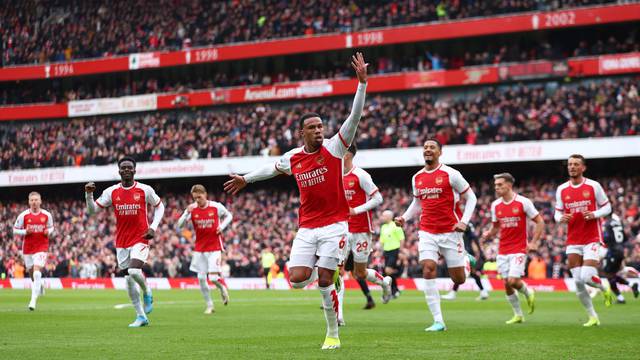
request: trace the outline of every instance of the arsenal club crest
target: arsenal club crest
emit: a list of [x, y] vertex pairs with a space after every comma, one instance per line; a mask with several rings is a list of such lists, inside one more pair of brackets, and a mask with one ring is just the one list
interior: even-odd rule
[[213, 217], [214, 215], [214, 213], [213, 212], [209, 212], [208, 215], [209, 217]]
[[516, 207], [512, 208], [513, 215], [514, 214], [518, 214], [519, 212], [519, 208]]
[[137, 201], [135, 202], [139, 201], [141, 197], [140, 198], [140, 194], [136, 193], [133, 196], [134, 201]]
[[348, 182], [348, 187], [352, 188], [353, 187], [355, 186], [355, 181], [352, 180]]
[[585, 190], [584, 192], [583, 190], [583, 194], [582, 192], [584, 198], [588, 198], [590, 195], [589, 191]]
[[41, 222], [45, 222], [46, 220], [46, 218], [45, 217], [41, 217], [40, 220]]
[[317, 164], [319, 165], [323, 165], [325, 161], [325, 158], [321, 155], [319, 155], [316, 160]]
[[435, 181], [436, 185], [441, 185], [443, 182], [443, 178], [441, 177], [436, 177]]

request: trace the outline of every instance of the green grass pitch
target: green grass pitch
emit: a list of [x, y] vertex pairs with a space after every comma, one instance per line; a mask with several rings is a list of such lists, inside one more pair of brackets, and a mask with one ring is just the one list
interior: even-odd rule
[[228, 307], [222, 306], [217, 291], [213, 293], [216, 304], [216, 313], [209, 316], [203, 315], [204, 305], [198, 290], [155, 291], [155, 310], [149, 317], [152, 324], [147, 328], [129, 329], [126, 325], [135, 318], [132, 307], [116, 309], [114, 305], [128, 303], [127, 292], [112, 290], [51, 290], [40, 300], [36, 312], [26, 310], [30, 292], [18, 290], [0, 290], [0, 322], [2, 329], [0, 340], [0, 359], [231, 359], [546, 359], [640, 359], [638, 332], [640, 321], [640, 301], [627, 294], [627, 304], [604, 308], [601, 294], [594, 300], [602, 322], [602, 327], [585, 329], [581, 325], [587, 318], [574, 293], [538, 293], [536, 313], [528, 317], [525, 324], [508, 326], [503, 323], [513, 315], [503, 293], [493, 292], [489, 301], [474, 301], [475, 293], [461, 293], [456, 301], [443, 303], [443, 313], [449, 330], [444, 333], [425, 333], [424, 328], [432, 322], [422, 292], [406, 290], [400, 298], [384, 306], [376, 292], [377, 308], [367, 311], [362, 310], [364, 299], [359, 291], [347, 291], [345, 310], [346, 327], [341, 328], [342, 349], [329, 352], [319, 350], [325, 334], [324, 316], [320, 308], [320, 294], [316, 291], [231, 291], [231, 301]]

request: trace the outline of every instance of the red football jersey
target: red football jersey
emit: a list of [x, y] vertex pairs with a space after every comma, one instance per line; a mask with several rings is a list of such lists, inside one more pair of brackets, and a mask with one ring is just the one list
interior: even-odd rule
[[144, 238], [149, 226], [148, 220], [147, 205], [155, 207], [159, 205], [161, 200], [155, 192], [150, 186], [135, 181], [133, 186], [126, 188], [119, 184], [114, 185], [106, 189], [99, 198], [95, 201], [97, 205], [103, 208], [113, 207], [116, 220], [116, 248], [127, 248], [139, 243], [148, 244], [148, 240]]
[[442, 164], [437, 168], [429, 172], [424, 168], [414, 175], [412, 179], [413, 195], [421, 200], [420, 230], [435, 234], [453, 232], [453, 227], [462, 217], [462, 211], [460, 207], [460, 195], [464, 194], [469, 188], [469, 184], [458, 171], [446, 165]]
[[[354, 167], [348, 173], [343, 176], [343, 183], [345, 190], [345, 195], [350, 208], [355, 208], [366, 203], [378, 190], [377, 186], [373, 182], [371, 176], [364, 170], [360, 168]], [[371, 211], [367, 211], [357, 215], [349, 216], [348, 224], [350, 233], [373, 232], [371, 222]]]
[[19, 229], [32, 230], [31, 234], [24, 235], [23, 248], [23, 254], [27, 255], [42, 252], [48, 252], [49, 240], [48, 231], [53, 228], [53, 220], [51, 214], [42, 208], [39, 213], [33, 213], [30, 209], [22, 212], [18, 217], [14, 225], [14, 228]]
[[500, 230], [499, 241], [499, 254], [502, 255], [522, 253], [526, 253], [528, 233], [527, 235], [527, 218], [532, 219], [538, 215], [538, 212], [531, 201], [527, 198], [516, 194], [510, 202], [506, 202], [501, 198], [494, 201], [491, 206], [491, 215], [494, 226], [499, 226]]
[[602, 229], [600, 219], [585, 221], [583, 214], [584, 211], [595, 211], [608, 203], [609, 201], [603, 189], [599, 183], [590, 179], [585, 178], [583, 182], [576, 186], [569, 181], [559, 186], [556, 193], [556, 210], [565, 214], [574, 214], [568, 224], [567, 245], [586, 245], [595, 242], [602, 242]]
[[301, 147], [292, 150], [284, 154], [275, 165], [277, 170], [285, 174], [294, 176], [296, 180], [300, 193], [299, 226], [303, 228], [316, 228], [347, 220], [349, 215], [349, 208], [345, 195], [342, 178], [343, 174], [343, 168], [342, 159], [348, 147], [339, 133], [330, 139], [325, 139], [321, 147], [316, 152], [308, 153]]
[[195, 251], [202, 252], [220, 251], [224, 249], [222, 238], [218, 231], [222, 218], [230, 215], [229, 211], [220, 203], [213, 201], [209, 201], [206, 207], [202, 208], [196, 206], [187, 217], [192, 222], [195, 232], [196, 237], [195, 246]]

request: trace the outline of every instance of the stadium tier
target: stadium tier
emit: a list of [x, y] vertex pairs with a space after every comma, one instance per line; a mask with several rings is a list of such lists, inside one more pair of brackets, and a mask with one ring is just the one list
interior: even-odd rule
[[[7, 122], [0, 123], [0, 170], [67, 166], [103, 165], [112, 163], [124, 154], [130, 154], [140, 161], [200, 159], [260, 155], [279, 155], [297, 146], [300, 141], [296, 118], [304, 112], [313, 111], [324, 115], [328, 133], [333, 133], [349, 113], [351, 98], [345, 98], [290, 104], [260, 104], [192, 111], [155, 112], [115, 117], [82, 118], [71, 120]], [[469, 90], [465, 92], [415, 93], [400, 95], [371, 95], [367, 101], [356, 142], [361, 149], [400, 148], [419, 146], [425, 137], [437, 137], [444, 144], [483, 144], [512, 141], [627, 136], [637, 135], [640, 131], [640, 98], [637, 78], [612, 78], [590, 80], [572, 84], [552, 83], [505, 86], [498, 88]]]

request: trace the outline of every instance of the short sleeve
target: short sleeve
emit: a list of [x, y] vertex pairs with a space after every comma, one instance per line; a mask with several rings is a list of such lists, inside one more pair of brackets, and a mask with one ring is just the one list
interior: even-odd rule
[[228, 216], [230, 213], [223, 204], [216, 202], [215, 201], [214, 205], [217, 209], [219, 218], [222, 218]]
[[526, 198], [523, 197], [522, 200], [524, 211], [526, 214], [528, 218], [532, 219], [536, 217], [539, 213], [530, 199]]
[[106, 189], [105, 189], [101, 195], [95, 202], [99, 207], [105, 208], [110, 207], [112, 204], [112, 196], [113, 188], [111, 187]]
[[291, 162], [292, 154], [291, 152], [287, 152], [278, 159], [275, 164], [275, 168], [277, 171], [286, 175], [292, 175], [291, 166]]
[[24, 229], [24, 218], [25, 214], [23, 211], [17, 218], [14, 224], [14, 228], [17, 229]]
[[331, 138], [327, 140], [325, 140], [323, 144], [332, 155], [337, 158], [343, 158], [346, 153], [349, 146], [343, 138], [338, 130], [338, 133]]
[[354, 172], [356, 176], [357, 176], [359, 180], [360, 186], [369, 197], [379, 190], [378, 189], [377, 187], [374, 183], [370, 174], [363, 170], [358, 168], [359, 171]]
[[601, 185], [597, 182], [594, 182], [594, 188], [595, 196], [598, 207], [601, 207], [605, 205], [609, 202], [609, 200]]
[[496, 206], [498, 206], [494, 203], [492, 203], [491, 208], [491, 221], [494, 223], [498, 222], [498, 220], [496, 214]]
[[468, 182], [463, 177], [459, 171], [456, 170], [451, 172], [450, 178], [450, 182], [453, 189], [460, 194], [462, 194], [466, 192], [470, 187]]
[[156, 207], [160, 204], [161, 200], [159, 196], [158, 196], [153, 188], [147, 185], [143, 187], [145, 194], [146, 203]]
[[564, 205], [562, 199], [562, 193], [561, 188], [558, 188], [556, 192], [556, 199], [555, 210], [560, 211], [564, 211]]
[[416, 186], [416, 178], [418, 174], [417, 174], [412, 177], [411, 186], [412, 184], [412, 193], [413, 197], [419, 197], [419, 195]]
[[46, 211], [45, 213], [46, 213], [48, 219], [47, 222], [47, 228], [53, 228], [54, 226], [52, 214], [50, 212]]

